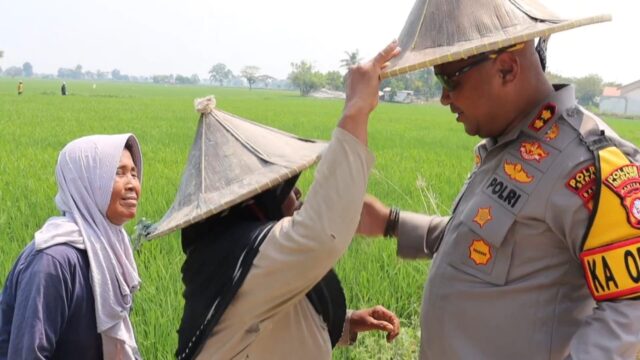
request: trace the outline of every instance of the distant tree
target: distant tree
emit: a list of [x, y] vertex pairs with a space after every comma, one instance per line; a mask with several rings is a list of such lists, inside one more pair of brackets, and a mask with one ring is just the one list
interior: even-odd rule
[[603, 80], [599, 75], [595, 74], [591, 74], [584, 77], [579, 78], [575, 80], [576, 93], [576, 97], [579, 103], [584, 106], [595, 105], [598, 103], [599, 97], [602, 93], [602, 86]]
[[113, 69], [111, 72], [111, 78], [114, 80], [120, 80], [121, 74], [120, 70], [116, 69]]
[[263, 83], [266, 88], [269, 88], [270, 84], [275, 80], [277, 80], [276, 78], [267, 74], [263, 74], [258, 76], [258, 80]]
[[623, 86], [624, 85], [618, 82], [609, 81], [602, 84], [603, 87], [612, 87], [619, 88]]
[[4, 71], [4, 75], [10, 77], [14, 78], [15, 77], [19, 77], [23, 76], [23, 70], [21, 67], [15, 66], [11, 66]]
[[299, 63], [291, 63], [292, 71], [288, 76], [288, 80], [296, 87], [299, 89], [302, 96], [306, 96], [315, 90], [322, 88], [325, 83], [324, 75], [318, 71], [314, 70], [313, 65], [303, 60]]
[[23, 73], [25, 77], [31, 77], [33, 74], [33, 69], [32, 65], [28, 62], [25, 62], [22, 66]]
[[242, 77], [245, 78], [249, 85], [251, 91], [253, 85], [258, 79], [258, 74], [260, 70], [260, 68], [255, 66], [246, 66], [242, 68], [240, 72]]
[[95, 73], [91, 71], [85, 71], [83, 76], [84, 76], [85, 79], [91, 80], [95, 80], [96, 78], [96, 73]]
[[343, 59], [340, 60], [342, 64], [341, 66], [345, 68], [349, 68], [356, 65], [362, 60], [359, 55], [359, 51], [357, 48], [355, 51], [351, 52], [345, 51], [345, 53], [347, 57]]
[[170, 83], [170, 79], [168, 75], [153, 75], [152, 78], [152, 82], [154, 83], [165, 84]]
[[4, 53], [1, 49], [0, 51], [0, 58], [2, 58], [4, 54]]
[[549, 72], [546, 72], [545, 75], [548, 80], [553, 84], [564, 84], [573, 83], [574, 79], [570, 78], [557, 74]]
[[107, 79], [109, 75], [110, 74], [106, 71], [96, 70], [96, 79], [101, 80]]
[[209, 71], [210, 77], [209, 75], [209, 79], [212, 83], [217, 82], [221, 87], [224, 83], [224, 82], [232, 78], [233, 74], [231, 70], [227, 68], [226, 64], [220, 63], [215, 64]]
[[198, 84], [200, 83], [200, 79], [198, 75], [196, 74], [192, 74], [190, 78], [192, 84]]
[[326, 85], [329, 89], [339, 91], [343, 91], [344, 89], [344, 79], [342, 74], [338, 71], [330, 71], [325, 74], [325, 79]]

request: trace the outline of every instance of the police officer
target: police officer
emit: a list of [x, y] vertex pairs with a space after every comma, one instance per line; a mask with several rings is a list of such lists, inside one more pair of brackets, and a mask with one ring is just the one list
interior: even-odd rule
[[418, 0], [399, 39], [402, 52], [391, 64], [387, 77], [431, 66], [442, 85], [441, 103], [449, 107], [468, 134], [484, 139], [475, 148], [475, 166], [453, 205], [451, 217], [432, 216], [390, 209], [371, 196], [364, 203], [359, 231], [366, 235], [396, 236], [398, 256], [409, 258], [433, 258], [422, 300], [420, 359], [635, 359], [640, 347], [640, 301], [634, 300], [640, 293], [640, 201], [639, 150], [622, 139], [602, 121], [577, 104], [572, 85], [551, 85], [544, 76], [546, 42], [549, 34], [574, 27], [609, 20], [609, 16], [597, 16], [576, 20], [562, 20], [534, 1], [482, 0]]

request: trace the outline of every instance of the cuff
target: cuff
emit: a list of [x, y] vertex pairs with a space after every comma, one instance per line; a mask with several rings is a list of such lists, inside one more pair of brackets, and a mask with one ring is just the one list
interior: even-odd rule
[[343, 327], [342, 335], [337, 345], [338, 346], [348, 346], [352, 345], [357, 341], [358, 333], [356, 332], [352, 332], [350, 328], [350, 321], [353, 310], [347, 310]]

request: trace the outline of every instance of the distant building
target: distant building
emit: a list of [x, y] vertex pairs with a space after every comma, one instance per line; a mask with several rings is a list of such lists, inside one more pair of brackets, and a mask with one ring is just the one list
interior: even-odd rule
[[600, 112], [605, 113], [636, 116], [640, 116], [640, 80], [639, 80], [623, 86], [619, 88], [611, 87], [605, 87], [601, 96], [599, 106]]
[[383, 100], [386, 101], [392, 102], [409, 103], [413, 102], [414, 98], [414, 92], [410, 90], [400, 90], [395, 92], [389, 87], [383, 89]]

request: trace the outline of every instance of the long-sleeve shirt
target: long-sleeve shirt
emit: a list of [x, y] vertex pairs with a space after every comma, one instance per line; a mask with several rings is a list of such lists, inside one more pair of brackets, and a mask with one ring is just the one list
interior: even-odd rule
[[373, 156], [363, 144], [342, 129], [336, 129], [332, 139], [316, 170], [315, 178], [303, 207], [292, 216], [279, 221], [265, 239], [246, 279], [199, 354], [198, 359], [331, 359], [331, 345], [326, 325], [307, 299], [305, 295], [334, 265], [347, 248], [357, 227], [369, 173], [374, 161]]
[[[456, 200], [451, 217], [429, 216], [405, 212], [400, 214], [398, 254], [406, 258], [433, 257], [429, 278], [424, 291], [421, 318], [421, 359], [607, 359], [612, 360], [635, 359], [640, 347], [640, 300], [622, 300], [595, 302], [589, 292], [580, 258], [593, 200], [593, 154], [585, 145], [585, 133], [589, 124], [617, 138], [616, 134], [601, 121], [577, 106], [572, 85], [555, 92], [521, 121], [497, 139], [485, 139], [476, 148], [476, 166]], [[637, 150], [627, 143], [623, 151], [637, 162]]]
[[0, 359], [102, 359], [102, 342], [97, 330], [93, 295], [90, 283], [89, 261], [86, 252], [67, 245], [56, 245], [37, 251], [32, 241], [23, 251], [14, 265], [7, 278], [0, 299]]

